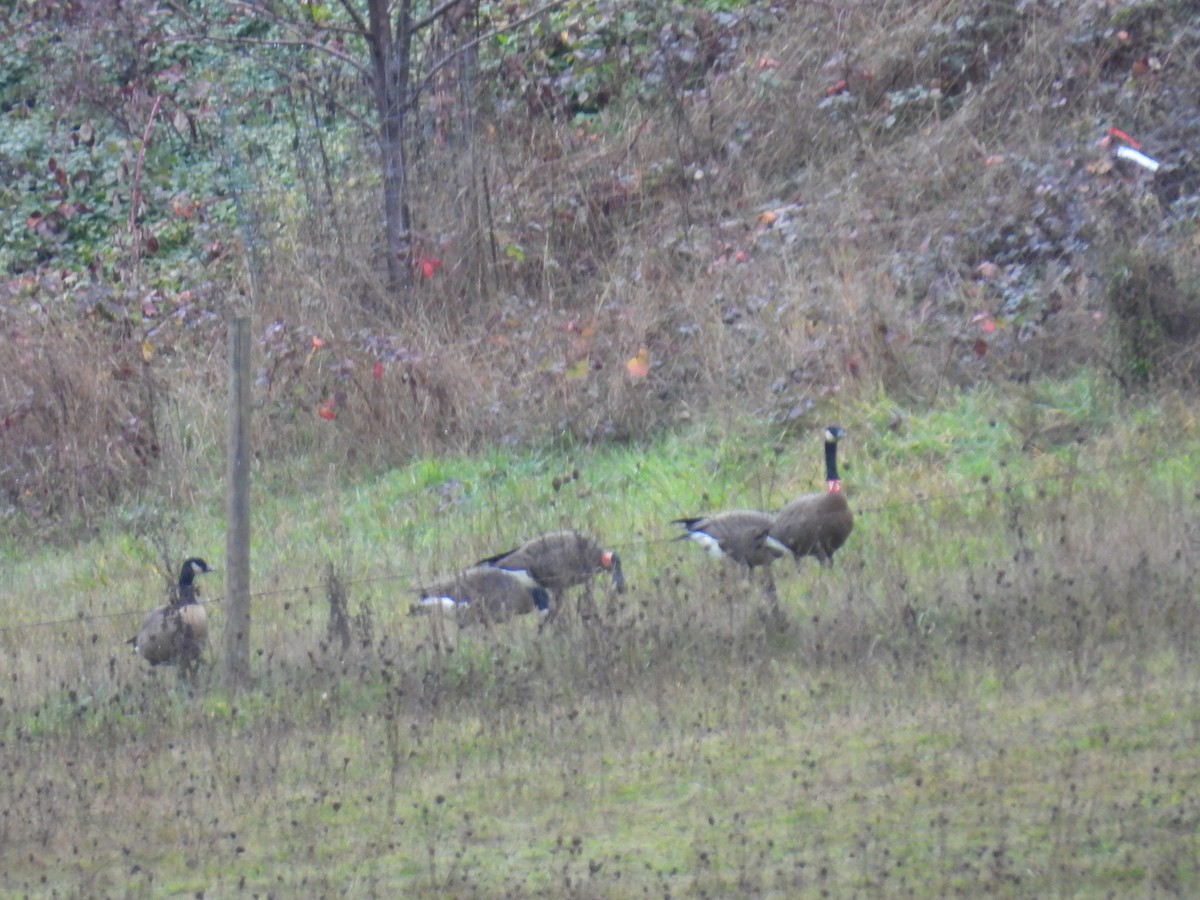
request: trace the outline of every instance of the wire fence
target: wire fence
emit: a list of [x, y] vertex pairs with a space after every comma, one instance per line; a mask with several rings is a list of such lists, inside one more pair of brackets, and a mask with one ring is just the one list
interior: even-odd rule
[[[873, 506], [854, 507], [856, 517], [888, 513], [898, 510], [990, 496], [1056, 482], [1062, 482], [1079, 476], [1080, 468], [1072, 466], [1049, 474], [1017, 480], [1006, 481], [1002, 484], [989, 483], [983, 487], [914, 497]], [[149, 612], [144, 606], [103, 613], [87, 614], [21, 623], [0, 627], [0, 635], [51, 627], [141, 616]], [[392, 583], [401, 590], [416, 593], [424, 586], [423, 582], [416, 582], [391, 574], [366, 576], [341, 582], [342, 587], [347, 588]], [[299, 585], [251, 592], [250, 597], [254, 602], [280, 596], [311, 595], [326, 588], [324, 583], [305, 583]], [[1161, 462], [1172, 457], [1144, 455], [1101, 466], [1089, 466], [1088, 474], [1126, 470], [1132, 471], [1156, 461]], [[669, 537], [642, 539], [637, 542], [638, 548], [674, 542], [679, 535]], [[225, 601], [223, 596], [202, 599], [206, 605], [219, 605]], [[622, 552], [632, 549], [634, 544], [611, 544], [611, 549]]]

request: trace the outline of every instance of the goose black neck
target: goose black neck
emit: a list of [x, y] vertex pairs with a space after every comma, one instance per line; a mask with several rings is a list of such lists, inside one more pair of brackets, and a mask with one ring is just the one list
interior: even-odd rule
[[836, 440], [826, 440], [825, 445], [826, 473], [826, 482], [835, 482], [839, 481], [837, 469], [837, 444]]
[[190, 560], [183, 565], [181, 570], [178, 585], [179, 592], [178, 597], [179, 605], [185, 605], [197, 602], [194, 583], [194, 578], [197, 571]]

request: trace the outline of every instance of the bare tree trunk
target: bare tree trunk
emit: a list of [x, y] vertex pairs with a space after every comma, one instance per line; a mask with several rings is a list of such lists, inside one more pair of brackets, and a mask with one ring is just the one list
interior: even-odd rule
[[411, 216], [407, 192], [407, 173], [404, 146], [405, 126], [408, 113], [411, 41], [411, 0], [402, 0], [398, 5], [394, 32], [388, 16], [388, 0], [369, 0], [369, 16], [372, 75], [376, 107], [380, 122], [380, 148], [382, 160], [388, 284], [394, 289], [408, 286], [411, 275]]

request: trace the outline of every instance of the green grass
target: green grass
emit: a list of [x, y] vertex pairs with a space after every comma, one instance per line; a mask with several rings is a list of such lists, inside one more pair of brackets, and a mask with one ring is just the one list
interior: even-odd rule
[[[782, 625], [755, 587], [672, 538], [670, 517], [731, 505], [773, 507], [821, 485], [820, 427], [789, 436], [744, 423], [709, 424], [644, 444], [426, 459], [349, 484], [321, 469], [273, 473], [254, 497], [254, 683], [231, 696], [210, 669], [191, 685], [140, 664], [121, 642], [163, 593], [157, 546], [221, 560], [220, 501], [202, 498], [176, 520], [143, 506], [88, 544], [6, 555], [0, 634], [5, 660], [0, 723], [7, 777], [0, 784], [0, 891], [18, 893], [335, 893], [419, 896], [840, 895], [1086, 895], [1196, 892], [1200, 790], [1196, 586], [1189, 561], [1200, 530], [1194, 511], [1196, 420], [1170, 399], [1129, 409], [1084, 375], [1074, 384], [1031, 386], [1014, 399], [986, 389], [896, 417], [886, 398], [842, 410], [846, 485], [859, 520], [835, 567], [777, 565]], [[436, 640], [428, 622], [406, 615], [415, 584], [566, 523], [584, 526], [621, 550], [632, 588], [623, 598], [599, 597], [600, 617], [540, 632], [533, 617]], [[347, 652], [327, 640], [323, 577], [331, 562], [348, 587], [355, 640]], [[1030, 403], [1042, 418], [1086, 427], [1086, 440], [1045, 448], [1026, 444]], [[214, 664], [220, 663], [222, 606], [211, 602]], [[204, 585], [213, 601], [221, 594], [219, 571]]]

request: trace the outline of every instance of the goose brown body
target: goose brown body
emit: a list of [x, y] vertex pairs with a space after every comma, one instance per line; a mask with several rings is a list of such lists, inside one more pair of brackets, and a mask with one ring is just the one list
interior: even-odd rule
[[516, 574], [503, 569], [490, 566], [476, 566], [423, 588], [419, 601], [411, 608], [414, 615], [440, 610], [445, 614], [451, 614], [461, 623], [475, 622], [494, 623], [505, 621], [515, 615], [525, 614], [537, 610], [545, 611], [549, 609], [549, 598], [544, 587], [530, 585]]
[[133, 641], [135, 651], [153, 666], [164, 664], [179, 664], [186, 667], [195, 667], [207, 645], [208, 631], [207, 614], [197, 595], [194, 580], [195, 575], [210, 571], [206, 562], [198, 558], [190, 558], [183, 565], [177, 587], [179, 591], [170, 604], [159, 608], [147, 615]]
[[625, 584], [619, 557], [592, 538], [576, 530], [565, 530], [541, 535], [526, 542], [513, 550], [482, 560], [479, 564], [498, 568], [523, 575], [531, 586], [539, 586], [557, 595], [569, 588], [589, 581], [599, 571], [609, 571], [617, 592], [623, 592]]
[[814, 556], [824, 565], [831, 565], [833, 554], [845, 543], [853, 528], [853, 515], [845, 495], [841, 492], [837, 469], [837, 441], [845, 432], [837, 426], [831, 426], [826, 432], [825, 450], [827, 491], [804, 495], [794, 500], [779, 511], [770, 530], [770, 537], [786, 547], [797, 559], [806, 556]]
[[688, 530], [677, 539], [696, 541], [712, 555], [728, 559], [750, 568], [769, 565], [777, 558], [788, 553], [788, 549], [769, 534], [775, 519], [770, 514], [752, 510], [732, 510], [701, 517], [684, 518], [672, 520]]

